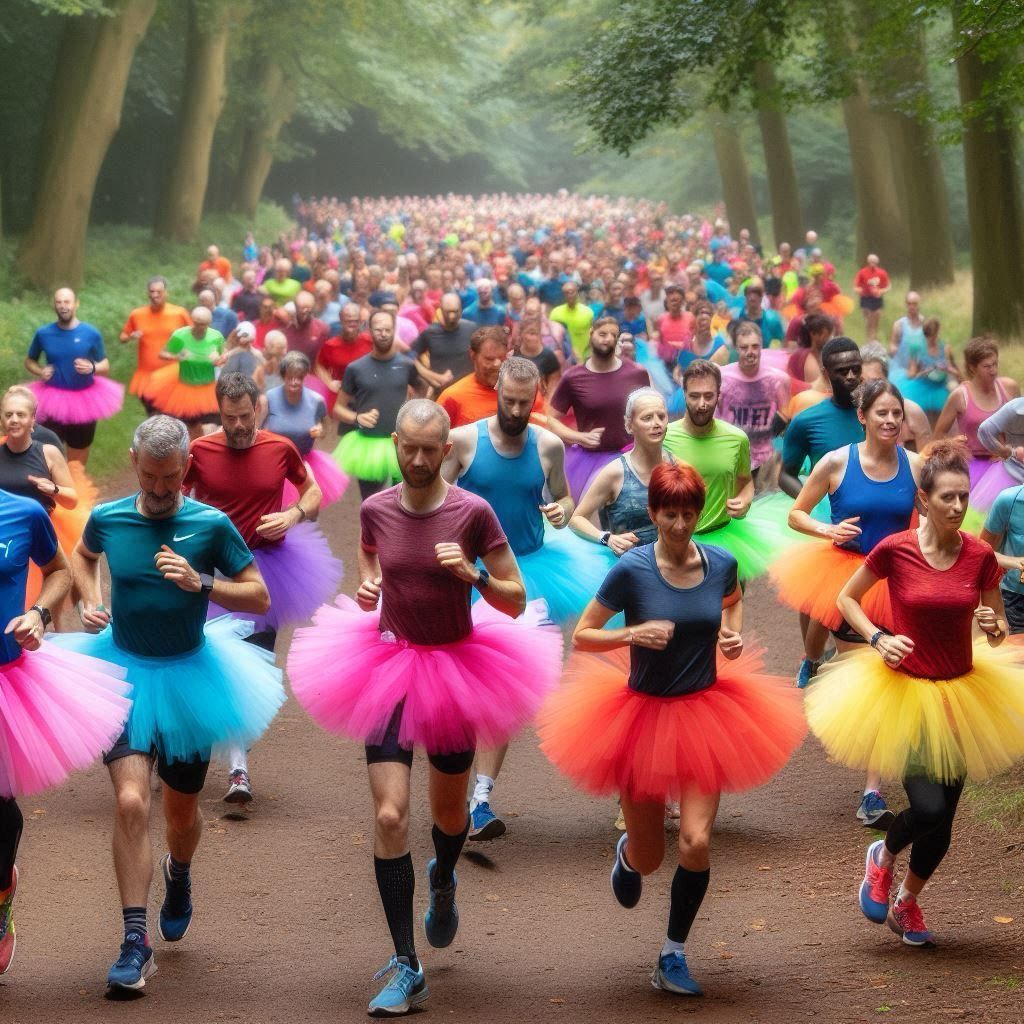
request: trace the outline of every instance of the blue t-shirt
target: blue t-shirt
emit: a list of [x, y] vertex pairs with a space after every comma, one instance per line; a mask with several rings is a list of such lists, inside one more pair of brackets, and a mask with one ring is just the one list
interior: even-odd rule
[[545, 278], [537, 287], [537, 294], [543, 303], [551, 307], [561, 305], [564, 301], [562, 288], [570, 279], [564, 272], [560, 272], [556, 278]]
[[727, 262], [712, 261], [704, 266], [704, 274], [710, 279], [723, 286], [724, 286], [729, 279], [735, 276], [733, 269]]
[[215, 331], [219, 331], [226, 339], [234, 329], [238, 326], [239, 318], [236, 312], [229, 308], [217, 305], [211, 312], [211, 325]]
[[[986, 517], [984, 527], [990, 532], [1004, 538], [998, 549], [1000, 553], [1016, 557], [1024, 555], [1024, 485], [1004, 489], [996, 498]], [[1000, 585], [1002, 589], [1014, 593], [1024, 593], [1024, 583], [1018, 570], [1006, 570]]]
[[768, 349], [773, 341], [783, 342], [785, 333], [781, 318], [777, 312], [768, 309], [762, 310], [761, 318], [753, 318], [748, 316], [744, 310], [735, 318], [741, 322], [752, 322], [760, 328], [764, 347]]
[[299, 402], [293, 405], [287, 399], [283, 385], [267, 391], [268, 415], [262, 426], [267, 430], [285, 437], [295, 445], [303, 456], [307, 456], [314, 446], [314, 440], [309, 434], [310, 429], [321, 422], [327, 415], [326, 403], [320, 395], [308, 388], [303, 388]]
[[252, 562], [253, 556], [235, 527], [225, 513], [187, 497], [178, 512], [166, 519], [150, 519], [136, 510], [137, 494], [94, 507], [81, 538], [88, 551], [106, 554], [111, 578], [111, 610], [114, 642], [123, 650], [142, 656], [165, 657], [186, 654], [204, 644], [204, 629], [209, 599], [200, 592], [187, 592], [164, 578], [155, 565], [155, 556], [164, 544], [186, 559], [196, 572], [235, 577]]
[[91, 386], [94, 374], [79, 374], [74, 367], [75, 358], [84, 358], [97, 362], [106, 358], [102, 337], [96, 328], [86, 323], [79, 323], [77, 327], [70, 329], [62, 328], [55, 322], [36, 330], [27, 357], [39, 362], [40, 355], [45, 355], [45, 362], [54, 367], [54, 373], [50, 380], [50, 385], [67, 390], [81, 390]]
[[503, 325], [505, 321], [506, 311], [504, 306], [494, 303], [489, 307], [481, 308], [477, 302], [473, 302], [465, 308], [463, 315], [465, 319], [473, 322], [479, 326]]
[[705, 578], [693, 588], [679, 588], [667, 583], [657, 566], [653, 543], [630, 550], [612, 567], [598, 591], [596, 599], [608, 609], [623, 612], [627, 627], [655, 619], [672, 621], [677, 627], [663, 652], [637, 646], [630, 647], [631, 665], [629, 679], [629, 688], [652, 696], [671, 697], [705, 690], [716, 681], [716, 650], [722, 615], [723, 600], [734, 592], [738, 584], [736, 559], [724, 549], [710, 545], [697, 544], [705, 562]]
[[864, 440], [865, 435], [854, 408], [840, 408], [830, 398], [796, 414], [784, 434], [783, 451], [783, 463], [786, 471], [795, 474], [800, 472], [805, 459], [809, 458], [812, 469], [826, 453], [852, 443], [858, 443]]
[[9, 622], [25, 611], [26, 584], [30, 560], [41, 567], [51, 562], [59, 549], [53, 526], [47, 513], [38, 502], [0, 490], [0, 664], [7, 664], [20, 656], [21, 648], [11, 635], [3, 632]]

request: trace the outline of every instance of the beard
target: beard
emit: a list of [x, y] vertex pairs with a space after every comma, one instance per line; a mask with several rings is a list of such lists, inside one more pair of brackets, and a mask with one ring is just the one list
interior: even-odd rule
[[521, 435], [527, 428], [529, 424], [529, 418], [513, 417], [506, 416], [499, 403], [496, 415], [498, 424], [501, 431], [509, 437], [516, 437]]
[[714, 417], [715, 409], [712, 409], [697, 413], [689, 409], [687, 411], [691, 422], [696, 426], [702, 427], [707, 425]]
[[425, 489], [430, 487], [436, 482], [440, 475], [440, 466], [432, 470], [427, 468], [413, 467], [407, 467], [400, 464], [400, 470], [404, 483], [412, 489]]
[[141, 504], [146, 514], [153, 517], [166, 516], [176, 509], [179, 493], [175, 492], [162, 496], [158, 496], [143, 490]]
[[240, 450], [251, 447], [255, 439], [256, 427], [250, 428], [238, 428], [232, 431], [224, 431], [228, 447], [233, 449]]

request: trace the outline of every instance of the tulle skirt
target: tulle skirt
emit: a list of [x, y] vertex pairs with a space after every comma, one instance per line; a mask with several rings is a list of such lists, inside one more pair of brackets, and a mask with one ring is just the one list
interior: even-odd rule
[[193, 651], [170, 657], [144, 657], [121, 649], [115, 644], [110, 626], [98, 634], [79, 633], [55, 634], [52, 643], [123, 667], [132, 686], [133, 702], [127, 725], [130, 746], [138, 751], [158, 750], [167, 761], [208, 759], [212, 747], [221, 744], [249, 747], [263, 734], [286, 699], [280, 670], [275, 667], [271, 654], [243, 639], [254, 631], [251, 623], [224, 616], [206, 623], [204, 645]]
[[1006, 488], [1019, 486], [1020, 482], [1014, 479], [1007, 471], [1002, 461], [983, 463], [985, 468], [976, 481], [972, 481], [970, 496], [970, 505], [980, 511], [988, 511], [1000, 493]]
[[565, 473], [573, 499], [578, 504], [599, 471], [606, 465], [618, 458], [621, 452], [588, 449], [574, 444], [566, 449], [565, 464]]
[[422, 746], [430, 755], [501, 746], [532, 720], [544, 697], [557, 683], [561, 666], [562, 634], [557, 628], [507, 618], [481, 602], [474, 608], [474, 630], [464, 640], [437, 646], [411, 644], [379, 630], [379, 612], [363, 613], [351, 599], [342, 596], [317, 611], [313, 626], [296, 630], [288, 658], [288, 674], [296, 699], [324, 729], [373, 744], [380, 743], [397, 706], [403, 705], [398, 742], [404, 747]]
[[145, 395], [149, 382], [155, 371], [138, 368], [133, 373], [128, 386], [128, 392], [141, 398]]
[[0, 667], [0, 797], [32, 795], [62, 782], [71, 771], [87, 767], [117, 739], [129, 714], [131, 686], [124, 680], [125, 669], [44, 643], [36, 652], [25, 651], [14, 661]]
[[28, 386], [33, 392], [37, 401], [36, 417], [39, 422], [52, 421], [64, 424], [74, 424], [89, 423], [112, 417], [122, 409], [124, 397], [124, 385], [105, 376], [95, 374], [89, 387], [79, 390], [64, 389], [41, 381], [31, 382]]
[[255, 548], [252, 554], [268, 588], [271, 604], [265, 617], [245, 612], [228, 612], [211, 600], [208, 611], [208, 620], [227, 615], [253, 622], [257, 631], [269, 628], [277, 630], [309, 620], [320, 606], [334, 598], [343, 577], [343, 563], [333, 555], [327, 538], [315, 523], [303, 522], [289, 530], [280, 542]]
[[634, 342], [636, 353], [636, 362], [648, 371], [653, 386], [667, 399], [679, 389], [665, 365], [664, 361], [652, 353], [650, 343], [635, 337]]
[[401, 477], [394, 443], [391, 437], [370, 437], [357, 430], [352, 430], [343, 436], [333, 454], [334, 459], [348, 476], [363, 480], [390, 483], [397, 482]]
[[917, 403], [927, 412], [937, 413], [941, 411], [950, 393], [947, 380], [934, 381], [924, 377], [907, 378], [898, 383], [899, 389], [905, 398]]
[[637, 801], [675, 799], [692, 786], [705, 793], [740, 792], [764, 784], [784, 766], [807, 732], [799, 693], [788, 679], [764, 674], [762, 654], [748, 650], [733, 662], [719, 656], [717, 682], [699, 693], [666, 698], [642, 694], [628, 688], [629, 654], [625, 648], [603, 653], [574, 652], [568, 663], [563, 686], [547, 700], [537, 720], [541, 748], [559, 770], [585, 791], [599, 795], [622, 793]]
[[[307, 468], [312, 474], [322, 493], [321, 507], [328, 507], [341, 499], [349, 483], [349, 479], [340, 469], [332, 457], [319, 449], [313, 448], [304, 458]], [[298, 500], [298, 493], [292, 482], [285, 480], [283, 496], [283, 507], [288, 507]]]
[[304, 387], [311, 390], [324, 399], [329, 415], [337, 400], [337, 394], [330, 391], [324, 383], [315, 374], [309, 373], [304, 379]]
[[194, 420], [216, 413], [218, 409], [214, 382], [198, 385], [184, 383], [179, 378], [179, 367], [177, 363], [172, 363], [165, 367], [162, 367], [151, 374], [143, 395], [156, 409], [165, 414], [185, 420]]
[[849, 652], [821, 668], [806, 696], [806, 713], [811, 728], [832, 758], [851, 767], [893, 779], [920, 772], [948, 783], [967, 775], [980, 780], [1004, 770], [1024, 756], [1024, 667], [1020, 666], [1021, 649], [1010, 643], [993, 650], [983, 639], [974, 645], [972, 672], [953, 680], [920, 679], [887, 667], [875, 650]]
[[[829, 541], [811, 541], [792, 549], [769, 565], [769, 577], [783, 603], [834, 630], [841, 625], [843, 618], [837, 606], [838, 595], [865, 559], [861, 554], [837, 547]], [[867, 593], [861, 603], [869, 619], [880, 627], [891, 627], [893, 619], [888, 583], [881, 579]]]

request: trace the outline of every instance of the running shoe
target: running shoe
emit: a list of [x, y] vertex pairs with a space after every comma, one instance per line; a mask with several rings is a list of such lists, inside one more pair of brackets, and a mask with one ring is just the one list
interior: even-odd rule
[[0, 902], [0, 975], [4, 974], [9, 970], [14, 958], [16, 946], [16, 933], [13, 918], [13, 902], [15, 897], [18, 881], [18, 868], [13, 866], [11, 885]]
[[145, 987], [146, 980], [156, 972], [157, 967], [153, 950], [144, 936], [137, 932], [129, 932], [122, 944], [119, 957], [110, 970], [107, 981], [108, 987], [118, 989], [139, 990]]
[[610, 878], [612, 891], [617, 901], [625, 908], [634, 908], [640, 900], [642, 889], [642, 877], [638, 872], [627, 866], [624, 860], [624, 849], [628, 836], [624, 833], [619, 839], [616, 846], [615, 859]]
[[160, 861], [166, 889], [165, 899], [161, 908], [159, 918], [159, 931], [161, 938], [168, 942], [177, 942], [185, 937], [190, 927], [193, 911], [191, 896], [191, 880], [190, 875], [183, 881], [176, 881], [171, 877], [169, 863], [171, 854], [167, 853]]
[[870, 845], [867, 850], [865, 874], [859, 890], [859, 905], [865, 916], [874, 923], [885, 923], [889, 912], [889, 901], [893, 878], [892, 868], [882, 867], [878, 862], [878, 857], [884, 845], [884, 840], [878, 840]]
[[684, 951], [675, 951], [660, 954], [651, 978], [652, 986], [656, 989], [686, 996], [700, 996], [704, 994], [701, 986], [690, 975]]
[[229, 774], [229, 788], [222, 801], [231, 804], [249, 804], [253, 799], [251, 781], [247, 772], [243, 769], [236, 769]]
[[891, 930], [902, 938], [905, 944], [916, 947], [932, 947], [936, 945], [934, 936], [927, 927], [920, 907], [916, 900], [898, 900], [893, 905], [887, 916], [886, 922]]
[[626, 824], [623, 811], [620, 804], [618, 808], [617, 816], [613, 827], [620, 832], [626, 832]]
[[895, 814], [888, 808], [885, 800], [878, 791], [871, 791], [864, 794], [856, 815], [865, 827], [883, 831], [887, 831], [895, 818]]
[[434, 873], [436, 866], [436, 859], [431, 859], [428, 863], [427, 868], [429, 895], [429, 906], [424, 918], [424, 926], [427, 939], [431, 946], [438, 948], [446, 948], [453, 941], [458, 928], [459, 918], [455, 897], [457, 879], [454, 872], [451, 884], [443, 889], [434, 885]]
[[397, 1016], [407, 1014], [415, 1007], [425, 1002], [429, 994], [422, 965], [416, 970], [410, 967], [408, 958], [393, 956], [386, 966], [374, 975], [374, 981], [387, 977], [387, 980], [378, 995], [368, 1004], [368, 1015], [375, 1017]]
[[817, 671], [820, 663], [804, 657], [801, 662], [796, 679], [796, 688], [803, 689], [809, 685]]
[[468, 836], [469, 840], [480, 842], [495, 839], [503, 835], [507, 830], [504, 821], [492, 812], [489, 802], [476, 803], [470, 814], [471, 821]]

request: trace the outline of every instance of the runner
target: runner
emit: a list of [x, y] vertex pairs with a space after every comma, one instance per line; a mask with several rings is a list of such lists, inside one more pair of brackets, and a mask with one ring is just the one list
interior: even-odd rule
[[595, 315], [592, 309], [579, 299], [579, 287], [575, 281], [565, 281], [560, 288], [564, 301], [551, 309], [547, 319], [564, 327], [568, 335], [577, 360], [582, 361], [586, 358]]
[[895, 321], [893, 325], [890, 338], [889, 353], [891, 361], [890, 370], [890, 378], [898, 385], [908, 370], [912, 346], [923, 346], [924, 342], [923, 326], [924, 318], [920, 310], [920, 295], [914, 291], [909, 291], [906, 296], [905, 302], [906, 314]]
[[924, 408], [934, 420], [942, 410], [949, 396], [950, 382], [959, 383], [959, 374], [951, 346], [940, 339], [940, 320], [930, 316], [923, 324], [923, 343], [911, 343], [909, 351], [909, 361], [905, 379], [901, 389], [905, 394]]
[[[702, 989], [689, 973], [684, 946], [709, 884], [711, 835], [722, 792], [742, 791], [769, 781], [799, 745], [806, 730], [801, 709], [784, 680], [763, 674], [760, 654], [745, 653], [741, 631], [743, 602], [735, 560], [728, 552], [692, 539], [704, 505], [704, 484], [693, 466], [659, 464], [653, 470], [648, 493], [651, 517], [657, 526], [657, 541], [626, 552], [610, 572], [576, 627], [566, 683], [551, 697], [540, 715], [541, 748], [557, 767], [585, 791], [600, 794], [620, 793], [627, 830], [617, 845], [611, 879], [614, 896], [623, 907], [632, 908], [640, 901], [643, 877], [657, 870], [665, 856], [665, 802], [680, 800], [679, 860], [671, 886], [667, 936], [651, 978], [656, 988], [681, 995], [701, 995]], [[625, 627], [603, 628], [618, 611], [625, 613]]]
[[[430, 903], [423, 921], [428, 942], [439, 949], [452, 944], [458, 927], [455, 866], [469, 830], [466, 793], [475, 747], [498, 748], [532, 718], [544, 694], [556, 683], [562, 638], [556, 630], [528, 628], [511, 620], [526, 608], [524, 588], [511, 550], [492, 510], [480, 497], [445, 483], [440, 468], [451, 448], [444, 408], [426, 400], [413, 400], [400, 409], [394, 438], [403, 482], [362, 504], [358, 607], [345, 597], [319, 611], [313, 627], [297, 630], [288, 659], [289, 675], [296, 698], [324, 728], [364, 739], [376, 819], [373, 867], [396, 952], [380, 974], [388, 979], [368, 1008], [372, 1015], [398, 1015], [426, 1001], [428, 990], [413, 939], [414, 868], [409, 850], [410, 771], [415, 744], [425, 748], [430, 764], [430, 791], [435, 857], [426, 867]], [[470, 593], [475, 587], [496, 612], [470, 621]]]
[[[900, 441], [901, 445], [909, 451], [921, 452], [932, 439], [932, 430], [927, 416], [921, 406], [904, 396], [904, 418]], [[889, 359], [881, 343], [871, 342], [861, 347], [862, 367], [862, 380], [888, 379]]]
[[473, 366], [470, 355], [470, 344], [477, 325], [464, 318], [460, 298], [454, 293], [445, 293], [440, 302], [440, 321], [429, 325], [419, 336], [410, 348], [410, 355], [418, 359], [417, 368], [424, 370], [422, 377], [431, 386], [439, 391], [472, 372]]
[[[872, 648], [848, 656], [827, 667], [807, 698], [809, 723], [831, 756], [843, 763], [888, 777], [902, 777], [909, 801], [882, 839], [869, 845], [859, 899], [862, 912], [872, 922], [885, 923], [910, 946], [935, 945], [917, 899], [949, 849], [955, 812], [967, 776], [981, 780], [1006, 769], [1024, 754], [1024, 672], [1014, 651], [996, 653], [1007, 633], [999, 584], [1002, 573], [990, 546], [959, 530], [969, 497], [968, 449], [954, 440], [932, 443], [921, 471], [920, 490], [924, 511], [919, 528], [892, 535], [878, 544], [843, 589], [839, 599], [841, 613]], [[889, 581], [895, 635], [888, 635], [862, 605], [865, 596], [878, 580]], [[896, 857], [910, 846], [909, 868], [891, 907], [890, 900]], [[985, 639], [971, 643], [974, 623]]]
[[[182, 495], [181, 487], [189, 462], [187, 429], [179, 421], [160, 415], [144, 421], [135, 431], [131, 453], [141, 492], [96, 508], [72, 557], [73, 574], [82, 595], [82, 623], [89, 632], [58, 635], [55, 644], [123, 666], [133, 689], [133, 706], [123, 733], [106, 755], [115, 794], [114, 864], [122, 903], [125, 941], [108, 977], [109, 987], [138, 990], [157, 969], [145, 919], [153, 866], [149, 836], [151, 770], [155, 760], [161, 781], [169, 851], [160, 861], [166, 890], [159, 926], [164, 941], [180, 941], [189, 929], [193, 915], [190, 865], [204, 827], [199, 803], [212, 747], [221, 743], [251, 744], [264, 732], [286, 697], [271, 655], [243, 641], [247, 624], [225, 617], [203, 626], [211, 597], [226, 607], [262, 615], [269, 608], [267, 590], [244, 542], [226, 516]], [[110, 608], [102, 603], [100, 555], [106, 555], [111, 581]]]
[[[77, 319], [78, 299], [72, 288], [62, 288], [55, 291], [53, 303], [58, 320], [36, 331], [25, 360], [26, 369], [41, 380], [29, 384], [39, 403], [37, 414], [43, 425], [57, 434], [67, 447], [69, 459], [85, 465], [95, 436], [97, 421], [115, 415], [123, 406], [124, 386], [108, 378], [109, 364], [99, 330]], [[45, 355], [45, 365], [38, 362]]]
[[859, 302], [865, 323], [865, 337], [868, 342], [878, 340], [881, 314], [884, 304], [884, 295], [890, 290], [890, 282], [888, 274], [880, 265], [879, 256], [870, 253], [866, 259], [866, 265], [859, 270], [854, 279], [854, 290], [860, 297]]
[[1010, 634], [1024, 633], [1024, 500], [1024, 484], [1004, 489], [996, 498], [986, 517], [980, 539], [991, 546], [995, 552], [1000, 567], [1005, 570], [1000, 586]]

